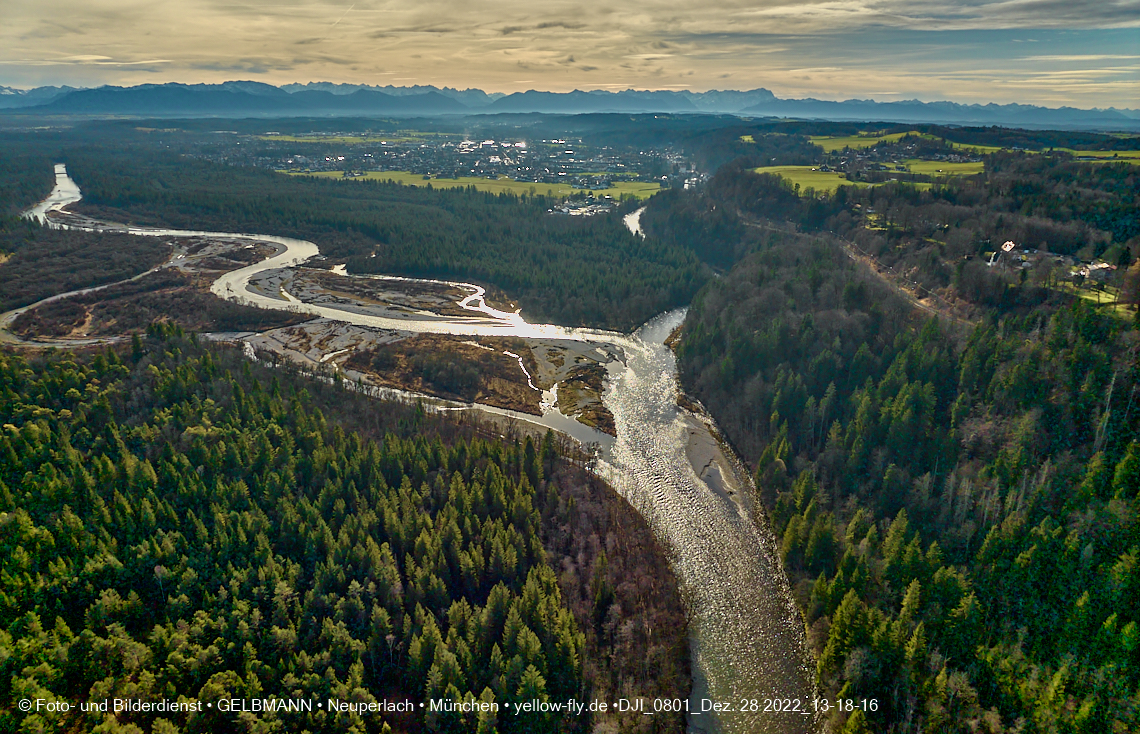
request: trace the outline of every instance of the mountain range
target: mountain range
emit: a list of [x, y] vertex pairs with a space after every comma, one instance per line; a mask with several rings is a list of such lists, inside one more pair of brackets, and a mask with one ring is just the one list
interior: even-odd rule
[[574, 91], [565, 93], [530, 91], [508, 94], [430, 86], [401, 87], [326, 83], [291, 84], [280, 87], [253, 81], [235, 81], [218, 84], [147, 84], [130, 87], [105, 86], [96, 88], [43, 87], [27, 90], [0, 87], [0, 112], [63, 115], [119, 115], [157, 117], [256, 117], [361, 115], [420, 116], [513, 113], [710, 113], [760, 117], [862, 121], [886, 121], [981, 125], [1012, 125], [1031, 128], [1066, 128], [1140, 130], [1140, 110], [1055, 108], [1016, 104], [968, 105], [950, 102], [849, 100], [781, 99], [765, 88], [746, 91]]

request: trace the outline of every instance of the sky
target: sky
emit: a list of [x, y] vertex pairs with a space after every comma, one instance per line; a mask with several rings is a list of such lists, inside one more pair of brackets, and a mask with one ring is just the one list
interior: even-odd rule
[[175, 82], [204, 84], [246, 78], [276, 84], [317, 81], [404, 86], [419, 84], [498, 91], [597, 89], [770, 89], [780, 97], [1018, 103], [1058, 106], [1140, 108], [1140, 0], [639, 0], [632, 2], [501, 0], [492, 3], [463, 0], [275, 0], [271, 3], [209, 0], [0, 0], [0, 85], [23, 88], [45, 85], [91, 86]]

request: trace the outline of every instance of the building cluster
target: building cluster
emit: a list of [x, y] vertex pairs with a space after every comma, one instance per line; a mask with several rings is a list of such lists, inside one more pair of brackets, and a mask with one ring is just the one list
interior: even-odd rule
[[600, 195], [596, 197], [591, 196], [580, 200], [568, 199], [560, 205], [548, 210], [548, 213], [572, 216], [591, 216], [609, 212], [613, 207], [613, 198], [608, 195]]
[[1003, 267], [1009, 269], [1026, 270], [1043, 264], [1058, 269], [1054, 272], [1060, 272], [1076, 283], [1106, 284], [1118, 270], [1117, 266], [1098, 259], [1083, 261], [1076, 257], [1043, 251], [1033, 248], [1024, 248], [1011, 241], [1006, 241], [999, 250], [990, 253], [987, 263], [990, 267]]
[[665, 186], [697, 183], [699, 177], [690, 170], [682, 155], [672, 150], [621, 150], [605, 146], [592, 146], [580, 140], [559, 139], [523, 140], [498, 140], [446, 135], [404, 135], [393, 133], [388, 139], [384, 134], [332, 133], [306, 136], [300, 143], [296, 137], [257, 136], [241, 145], [218, 146], [214, 151], [203, 151], [202, 157], [240, 165], [251, 165], [293, 172], [343, 171], [348, 174], [372, 171], [405, 171], [430, 178], [501, 177], [538, 184], [563, 184], [590, 190], [605, 190], [618, 180], [659, 181]]
[[929, 180], [927, 175], [910, 173], [906, 161], [916, 159], [949, 163], [981, 163], [981, 157], [968, 151], [950, 148], [938, 142], [919, 139], [912, 142], [904, 139], [894, 144], [881, 144], [866, 148], [849, 148], [835, 151], [827, 156], [817, 170], [844, 173], [848, 179], [872, 182], [879, 182], [888, 178], [898, 180]]

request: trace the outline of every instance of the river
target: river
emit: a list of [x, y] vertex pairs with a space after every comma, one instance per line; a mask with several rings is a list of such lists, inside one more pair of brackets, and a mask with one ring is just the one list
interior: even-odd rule
[[[406, 319], [389, 318], [265, 295], [249, 286], [252, 278], [269, 270], [293, 267], [318, 253], [317, 245], [303, 240], [273, 236], [130, 227], [101, 222], [98, 227], [144, 235], [174, 237], [212, 235], [273, 242], [281, 251], [264, 261], [221, 275], [210, 288], [217, 296], [267, 308], [299, 311], [362, 326], [455, 335], [487, 335], [566, 339], [593, 343], [616, 357], [607, 364], [609, 382], [602, 399], [615, 418], [617, 439], [600, 440], [598, 470], [647, 519], [670, 552], [690, 615], [694, 686], [689, 702], [689, 730], [695, 734], [762, 732], [797, 734], [820, 731], [821, 720], [812, 713], [814, 663], [807, 652], [803, 625], [778, 559], [777, 544], [761, 509], [753, 508], [754, 489], [747, 472], [719, 440], [712, 420], [678, 408], [679, 387], [675, 356], [663, 342], [684, 319], [684, 308], [658, 315], [632, 334], [528, 323], [518, 315], [488, 308], [482, 299], [482, 288], [473, 284], [454, 284], [472, 292], [460, 305], [473, 313], [470, 318], [421, 315]], [[47, 212], [81, 200], [81, 193], [61, 164], [56, 166], [57, 185], [50, 196], [24, 215], [44, 219]], [[559, 414], [544, 420], [523, 414], [513, 416], [570, 432], [580, 440], [605, 436]], [[797, 699], [805, 714], [765, 712], [766, 699]], [[626, 225], [639, 234], [638, 216], [629, 216]], [[713, 702], [727, 708], [709, 712]]]

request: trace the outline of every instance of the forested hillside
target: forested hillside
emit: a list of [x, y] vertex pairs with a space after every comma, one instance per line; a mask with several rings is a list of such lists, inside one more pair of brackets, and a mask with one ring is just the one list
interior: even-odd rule
[[[155, 326], [127, 352], [28, 359], [0, 353], [0, 634], [0, 730], [219, 731], [237, 727], [237, 717], [212, 708], [193, 713], [21, 713], [14, 704], [21, 699], [101, 700], [110, 697], [156, 700], [283, 697], [353, 701], [473, 697], [488, 701], [627, 695], [688, 696], [687, 638], [674, 579], [651, 535], [632, 509], [558, 453], [554, 439], [505, 443], [480, 437], [473, 428], [426, 416], [417, 406], [381, 403], [246, 362], [232, 349], [204, 348], [173, 327]], [[370, 731], [587, 731], [591, 717], [560, 719], [551, 715], [423, 714], [362, 717], [314, 709], [311, 713], [240, 714], [241, 726], [249, 730]], [[608, 721], [626, 731], [679, 731], [680, 719], [613, 716]]]
[[702, 290], [690, 309], [678, 351], [683, 383], [708, 406], [727, 435], [754, 467], [817, 655], [821, 688], [830, 695], [879, 699], [878, 712], [834, 715], [830, 726], [845, 732], [1128, 732], [1140, 730], [1140, 465], [1139, 334], [1130, 324], [1082, 302], [987, 312], [974, 326], [920, 316], [888, 284], [848, 257], [835, 239], [756, 227], [688, 201], [686, 207], [726, 230], [743, 232], [746, 255], [724, 278]]
[[[1140, 165], [1078, 162], [1065, 155], [1046, 156], [1021, 153], [995, 153], [986, 157], [984, 175], [954, 177], [921, 185], [900, 181], [860, 187], [843, 185], [833, 194], [797, 190], [785, 178], [752, 172], [743, 161], [722, 167], [701, 194], [675, 191], [654, 199], [641, 221], [658, 238], [690, 248], [703, 259], [726, 268], [755, 247], [751, 240], [762, 236], [754, 225], [832, 234], [865, 252], [909, 287], [962, 307], [963, 312], [981, 316], [987, 309], [1024, 310], [1056, 299], [1056, 285], [1071, 282], [1068, 269], [1078, 262], [1103, 257], [1123, 271], [1140, 253]], [[1019, 259], [1022, 251], [1033, 252], [1014, 264], [1009, 256], [996, 269], [986, 265], [1006, 241], [1014, 241]], [[892, 145], [906, 147], [906, 140]]]
[[684, 248], [630, 235], [617, 216], [567, 217], [547, 214], [552, 202], [541, 196], [517, 197], [464, 190], [437, 190], [378, 182], [325, 180], [285, 176], [261, 169], [229, 167], [140, 148], [130, 152], [87, 148], [66, 153], [69, 170], [85, 194], [79, 210], [109, 218], [195, 229], [262, 232], [300, 236], [316, 241], [325, 257], [347, 261], [350, 272], [472, 279], [497, 286], [524, 305], [524, 316], [566, 324], [631, 329], [661, 311], [685, 304], [708, 276], [696, 257]]

